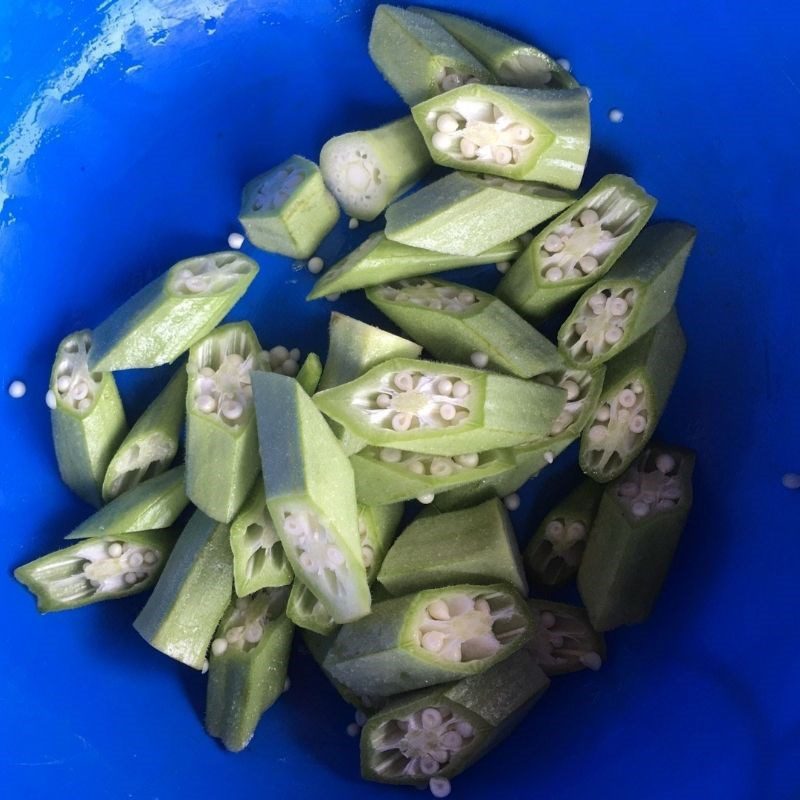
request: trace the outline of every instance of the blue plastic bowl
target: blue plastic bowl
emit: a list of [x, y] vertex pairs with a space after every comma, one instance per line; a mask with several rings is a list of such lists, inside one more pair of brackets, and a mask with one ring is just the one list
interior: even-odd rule
[[[292, 688], [264, 718], [249, 749], [229, 755], [202, 731], [205, 678], [148, 648], [130, 626], [142, 598], [39, 617], [29, 594], [10, 578], [12, 568], [58, 546], [62, 536], [89, 512], [58, 480], [44, 400], [52, 354], [63, 333], [97, 323], [140, 286], [180, 258], [222, 247], [236, 224], [240, 188], [248, 178], [296, 151], [313, 159], [328, 136], [400, 116], [404, 106], [368, 60], [366, 39], [374, 3], [346, 0], [104, 0], [4, 0], [0, 12], [0, 336], [2, 479], [0, 484], [3, 641], [0, 657], [0, 797], [105, 799], [412, 797], [411, 791], [360, 782], [357, 743], [344, 732], [353, 715], [302, 652], [292, 659]], [[782, 473], [800, 470], [798, 392], [797, 145], [800, 111], [796, 2], [772, 2], [771, 9], [723, 1], [542, 3], [460, 1], [436, 4], [479, 16], [570, 60], [575, 73], [592, 91], [593, 144], [588, 181], [610, 170], [630, 173], [660, 199], [656, 217], [691, 220], [700, 230], [678, 303], [690, 342], [689, 355], [660, 431], [665, 438], [697, 449], [696, 505], [665, 589], [648, 623], [609, 635], [610, 659], [602, 671], [560, 678], [509, 742], [453, 783], [454, 798], [797, 799], [800, 795], [799, 588], [800, 496], [781, 487]], [[260, 255], [262, 273], [231, 318], [250, 318], [264, 342], [323, 348], [330, 303], [303, 301], [313, 276], [292, 270], [288, 260]], [[528, 490], [514, 523], [526, 537], [575, 466], [567, 459]], [[121, 386], [132, 418], [165, 378], [163, 372], [121, 375]], [[322, 251], [331, 259], [357, 237], [342, 229]], [[336, 307], [373, 318], [361, 297], [347, 295]], [[4, 390], [14, 378], [28, 383], [25, 398], [12, 400]], [[486, 267], [471, 273], [488, 286], [498, 275]], [[611, 107], [625, 112], [621, 125], [608, 121]]]

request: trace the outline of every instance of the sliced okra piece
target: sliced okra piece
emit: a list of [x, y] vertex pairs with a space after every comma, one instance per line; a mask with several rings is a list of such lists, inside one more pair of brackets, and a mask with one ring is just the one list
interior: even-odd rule
[[544, 319], [564, 304], [574, 299], [608, 272], [650, 219], [656, 204], [656, 199], [647, 194], [636, 182], [626, 176], [613, 174], [604, 177], [576, 202], [540, 230], [498, 285], [496, 294], [521, 314], [534, 320]]
[[402, 244], [448, 254], [474, 257], [501, 243], [514, 239], [557, 214], [574, 201], [574, 196], [562, 190], [536, 183], [517, 181], [489, 175], [475, 175], [463, 172], [453, 172], [395, 202], [386, 210], [386, 237]]
[[306, 357], [296, 376], [298, 382], [307, 394], [312, 395], [316, 392], [323, 372], [323, 366], [319, 356], [315, 353], [311, 352]]
[[419, 517], [403, 530], [385, 557], [377, 580], [393, 595], [397, 596], [421, 590], [461, 583], [481, 584], [503, 581], [511, 584], [524, 594], [529, 591], [514, 531], [508, 513], [500, 500], [495, 498], [469, 509]]
[[108, 502], [145, 481], [162, 473], [169, 468], [176, 456], [185, 414], [185, 398], [187, 381], [186, 370], [182, 365], [175, 373], [167, 385], [152, 402], [135, 423], [108, 465], [102, 487], [103, 499]]
[[572, 579], [576, 574], [587, 543], [587, 538], [600, 501], [603, 487], [589, 479], [584, 479], [561, 501], [550, 510], [539, 525], [524, 552], [525, 566], [530, 583], [542, 586], [553, 587], [561, 585]]
[[386, 696], [460, 678], [482, 672], [507, 657], [530, 641], [533, 634], [532, 619], [523, 599], [514, 588], [507, 584], [479, 585], [463, 584], [428, 590], [375, 603], [371, 615], [341, 627], [323, 665], [332, 677], [358, 694]]
[[326, 185], [335, 196], [345, 213], [354, 218], [367, 221], [373, 220], [398, 196], [402, 194], [424, 176], [433, 165], [426, 146], [411, 115], [374, 129], [350, 132], [332, 138], [323, 146], [320, 156], [320, 169]]
[[406, 245], [388, 239], [383, 231], [379, 231], [370, 235], [362, 244], [340, 261], [327, 270], [319, 279], [306, 299], [313, 300], [335, 293], [340, 293], [382, 284], [390, 281], [419, 276], [461, 267], [489, 264], [513, 260], [521, 253], [523, 246], [520, 238], [502, 242], [473, 257], [445, 254]]
[[368, 289], [367, 298], [406, 333], [436, 358], [469, 363], [479, 356], [486, 356], [486, 366], [520, 377], [528, 378], [546, 371], [563, 367], [563, 361], [556, 347], [503, 302], [494, 296], [463, 285], [429, 277], [419, 277], [397, 281]]
[[376, 579], [385, 557], [395, 537], [404, 508], [402, 503], [393, 503], [379, 506], [359, 505], [358, 514], [358, 523], [362, 557], [367, 573], [368, 582], [371, 586]]
[[71, 609], [101, 601], [129, 596], [150, 588], [159, 576], [176, 540], [171, 531], [158, 530], [116, 534], [87, 539], [39, 558], [15, 569], [13, 576], [36, 596], [38, 609], [41, 613]]
[[149, 530], [169, 528], [189, 504], [185, 489], [185, 467], [181, 465], [142, 483], [114, 499], [83, 522], [66, 536], [68, 540], [89, 538]]
[[459, 774], [477, 761], [509, 734], [525, 716], [550, 685], [550, 681], [526, 648], [483, 672], [450, 684], [394, 698], [367, 720], [361, 734], [361, 774], [365, 779], [384, 783], [413, 785], [424, 788], [431, 779], [449, 779]]
[[198, 509], [192, 516], [177, 541], [159, 580], [145, 605], [133, 623], [135, 629], [151, 646], [170, 657], [199, 670], [203, 667], [207, 652], [215, 631], [231, 599], [233, 591], [233, 570], [229, 539], [229, 527], [210, 518]]
[[312, 631], [323, 636], [328, 635], [335, 631], [338, 626], [322, 603], [307, 586], [296, 578], [292, 585], [286, 612], [288, 617], [297, 627]]
[[214, 328], [242, 296], [258, 272], [258, 263], [237, 251], [225, 251], [180, 261], [125, 302], [94, 330], [92, 349], [89, 356], [89, 365], [92, 370], [106, 371], [150, 367], [171, 363]]
[[300, 259], [311, 257], [320, 243], [335, 225], [340, 215], [339, 207], [334, 197], [325, 186], [321, 172], [315, 163], [298, 155], [294, 155], [285, 161], [250, 181], [243, 190], [239, 219], [251, 243], [260, 249]]
[[239, 752], [250, 743], [262, 714], [283, 694], [294, 628], [285, 613], [289, 587], [260, 590], [248, 596], [235, 599], [222, 618], [210, 648], [205, 720], [205, 727], [209, 735], [220, 739], [228, 751]]
[[102, 505], [101, 487], [109, 464], [128, 431], [124, 410], [113, 375], [107, 372], [92, 371], [88, 364], [89, 354], [93, 347], [93, 333], [85, 329], [69, 335], [59, 343], [50, 378], [50, 388], [55, 398], [55, 406], [50, 413], [54, 446], [60, 475], [65, 484], [86, 502], [97, 507]]
[[374, 12], [369, 40], [369, 54], [382, 75], [409, 106], [468, 82], [490, 82], [491, 76], [487, 69], [438, 23], [426, 16], [393, 6], [382, 4]]
[[654, 327], [672, 308], [687, 259], [696, 236], [695, 228], [683, 223], [660, 223], [645, 228], [605, 277], [584, 293], [558, 333], [559, 348], [567, 361], [575, 366], [591, 369], [617, 355]]
[[640, 622], [648, 617], [668, 572], [692, 503], [692, 475], [695, 457], [691, 451], [671, 446], [649, 445], [626, 473], [605, 487], [578, 573], [578, 588], [594, 628], [603, 631]]
[[347, 622], [369, 613], [371, 601], [359, 538], [355, 489], [352, 468], [337, 439], [312, 401], [294, 379], [270, 373], [258, 372], [253, 374], [257, 422], [267, 506], [296, 577], [310, 589], [337, 623]]
[[674, 307], [666, 317], [636, 342], [608, 363], [604, 388], [593, 416], [582, 434], [579, 462], [582, 470], [597, 482], [607, 482], [621, 475], [642, 450], [651, 437], [664, 409], [677, 377], [686, 349], [686, 340]]
[[581, 182], [589, 150], [590, 129], [587, 92], [582, 88], [553, 90], [477, 85], [463, 86], [415, 105], [412, 109], [412, 115], [423, 137], [434, 162], [449, 168], [495, 175], [521, 181], [536, 181], [575, 190]]
[[229, 523], [241, 507], [257, 478], [260, 466], [251, 380], [252, 370], [269, 370], [268, 354], [263, 351], [250, 324], [243, 322], [221, 326], [191, 348], [187, 366], [189, 379], [186, 400], [187, 417], [186, 436], [186, 493], [194, 504], [212, 518]]

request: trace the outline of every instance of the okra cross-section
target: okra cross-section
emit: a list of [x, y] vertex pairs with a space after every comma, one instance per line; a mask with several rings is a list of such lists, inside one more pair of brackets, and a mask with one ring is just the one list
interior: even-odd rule
[[486, 586], [459, 585], [429, 590], [376, 603], [369, 616], [341, 628], [323, 666], [331, 676], [358, 694], [386, 696], [456, 679], [481, 672], [510, 655], [529, 641], [533, 633], [532, 620], [524, 601], [517, 591], [505, 583]]
[[393, 359], [374, 367], [358, 379], [315, 395], [314, 400], [323, 412], [372, 445], [450, 456], [462, 455], [516, 444], [536, 438], [549, 430], [563, 405], [563, 391], [554, 387], [456, 365], [406, 359]]
[[328, 635], [335, 631], [338, 626], [322, 603], [317, 598], [309, 588], [299, 580], [295, 579], [291, 587], [287, 608], [287, 616], [297, 627], [314, 632], [321, 635]]

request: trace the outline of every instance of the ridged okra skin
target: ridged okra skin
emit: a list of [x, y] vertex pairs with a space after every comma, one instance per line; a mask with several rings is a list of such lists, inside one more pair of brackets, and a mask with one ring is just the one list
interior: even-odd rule
[[368, 582], [372, 585], [376, 579], [385, 557], [397, 533], [398, 526], [402, 517], [404, 508], [403, 503], [393, 503], [387, 505], [375, 506], [360, 504], [359, 509], [358, 519], [362, 556], [367, 572]]
[[205, 336], [219, 323], [242, 296], [258, 272], [258, 264], [238, 251], [223, 251], [180, 261], [125, 302], [94, 330], [92, 351], [89, 356], [89, 366], [94, 372], [153, 367], [173, 362], [196, 342]]
[[594, 628], [600, 632], [621, 626], [639, 623], [648, 617], [665, 579], [692, 504], [692, 476], [695, 454], [682, 448], [650, 445], [624, 475], [606, 486], [578, 573], [578, 588]]
[[56, 401], [50, 415], [54, 447], [60, 475], [64, 483], [77, 495], [89, 504], [98, 507], [102, 505], [102, 483], [109, 464], [128, 431], [124, 410], [113, 375], [90, 370], [88, 363], [89, 354], [94, 344], [92, 331], [84, 330], [70, 334], [61, 341], [57, 350], [50, 377], [50, 389]]
[[323, 365], [318, 355], [312, 352], [308, 354], [296, 376], [298, 382], [307, 394], [312, 395], [316, 392], [323, 372]]

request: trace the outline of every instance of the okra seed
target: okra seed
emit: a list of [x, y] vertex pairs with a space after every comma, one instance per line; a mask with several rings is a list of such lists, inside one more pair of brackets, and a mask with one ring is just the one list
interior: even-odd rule
[[566, 380], [561, 383], [561, 387], [566, 391], [567, 400], [570, 401], [577, 399], [580, 393], [580, 387], [574, 380]]
[[609, 298], [608, 305], [608, 309], [613, 316], [624, 316], [628, 310], [628, 303], [621, 297]]
[[557, 282], [562, 280], [563, 276], [563, 272], [560, 268], [556, 267], [551, 267], [546, 271], [545, 276], [546, 280], [553, 282]]
[[475, 302], [475, 295], [471, 292], [463, 291], [458, 294], [458, 301], [463, 305], [467, 306]]
[[474, 158], [477, 154], [478, 148], [476, 144], [470, 140], [463, 137], [460, 142], [460, 150], [462, 155], [467, 158]]
[[496, 266], [497, 271], [503, 274], [507, 273], [511, 266], [511, 263], [508, 261], [497, 262]]
[[449, 796], [451, 792], [451, 786], [450, 782], [447, 778], [437, 777], [431, 777], [429, 783], [429, 789], [432, 795], [436, 798], [445, 798]]
[[81, 400], [87, 397], [89, 393], [89, 388], [87, 383], [83, 381], [79, 381], [72, 389], [72, 397], [77, 400]]
[[424, 709], [421, 713], [421, 717], [422, 727], [429, 730], [438, 727], [442, 724], [443, 720], [442, 714], [436, 708], [431, 707]]
[[598, 267], [599, 262], [594, 256], [587, 255], [580, 258], [578, 263], [583, 273], [588, 275]]
[[271, 366], [276, 366], [280, 364], [289, 357], [289, 351], [285, 346], [277, 345], [269, 350]]
[[372, 547], [366, 544], [361, 547], [362, 559], [365, 567], [370, 568], [374, 563], [374, 551]]
[[564, 247], [564, 243], [560, 236], [553, 234], [549, 234], [545, 240], [544, 247], [549, 253], [556, 253], [561, 251]]
[[109, 545], [107, 550], [108, 554], [111, 558], [118, 558], [122, 555], [123, 549], [121, 543], [114, 542]]
[[157, 555], [153, 550], [149, 550], [144, 553], [144, 562], [149, 565], [155, 564], [158, 559]]
[[358, 228], [360, 223], [358, 219], [353, 217], [351, 217], [348, 223], [348, 227], [350, 230], [354, 230]]
[[144, 561], [143, 555], [139, 552], [135, 552], [130, 555], [128, 560], [131, 567], [137, 569], [143, 565]]
[[424, 464], [419, 461], [412, 461], [408, 463], [408, 470], [416, 474], [420, 475], [425, 474], [425, 468]]
[[440, 131], [433, 135], [432, 139], [432, 143], [435, 148], [440, 151], [447, 151], [453, 145], [453, 137]]
[[420, 495], [416, 498], [419, 503], [427, 505], [433, 502], [435, 498], [435, 493], [425, 493]]
[[382, 448], [380, 452], [380, 459], [385, 462], [390, 463], [397, 463], [401, 461], [402, 457], [402, 452], [394, 448]]
[[321, 272], [324, 267], [324, 263], [323, 259], [318, 256], [313, 256], [315, 257], [310, 258], [307, 265], [309, 272], [313, 274], [317, 274]]
[[609, 404], [603, 404], [597, 411], [595, 417], [598, 422], [607, 422], [610, 420], [611, 412]]
[[390, 395], [386, 394], [379, 394], [376, 399], [376, 405], [380, 408], [389, 408], [391, 404], [392, 399]]
[[663, 511], [672, 509], [675, 504], [673, 500], [667, 499], [660, 499], [656, 505], [657, 510]]
[[612, 108], [608, 113], [609, 120], [613, 123], [621, 123], [624, 117], [624, 113], [620, 109], [616, 108]]
[[540, 616], [540, 620], [543, 626], [548, 629], [553, 627], [556, 623], [556, 619], [555, 615], [551, 612], [547, 611], [543, 611]]
[[645, 418], [640, 415], [635, 415], [631, 420], [629, 424], [629, 429], [632, 433], [639, 434], [643, 433], [647, 427], [647, 423]]
[[644, 387], [641, 381], [635, 380], [632, 386], [633, 389], [636, 394], [642, 394], [644, 391]]
[[228, 237], [228, 245], [231, 249], [236, 250], [241, 249], [245, 241], [245, 237], [240, 233], [236, 232], [232, 232]]
[[479, 455], [476, 453], [471, 453], [460, 455], [455, 457], [455, 461], [461, 466], [468, 468], [474, 468], [478, 466], [479, 460]]
[[504, 498], [503, 502], [505, 506], [509, 511], [513, 511], [517, 510], [520, 506], [520, 496], [516, 493], [512, 493]]
[[452, 751], [459, 750], [463, 744], [463, 738], [455, 731], [451, 730], [446, 732], [442, 735], [440, 740], [442, 745], [443, 746]]
[[436, 457], [431, 460], [430, 469], [430, 474], [440, 477], [446, 477], [453, 473], [453, 463], [450, 458]]
[[236, 626], [231, 628], [226, 632], [225, 637], [229, 643], [233, 644], [239, 641], [243, 638], [244, 634], [244, 628], [241, 626]]
[[45, 396], [45, 403], [48, 408], [53, 410], [57, 407], [56, 396], [52, 390], [48, 390]]
[[584, 538], [586, 534], [586, 526], [581, 522], [577, 521], [570, 524], [567, 529], [568, 537], [573, 540], [579, 540]]
[[[622, 339], [623, 333], [622, 329], [618, 327], [611, 327], [604, 332], [604, 341], [611, 345], [618, 343]], [[587, 343], [587, 351], [589, 350], [588, 345], [592, 343]]]
[[589, 226], [598, 222], [600, 218], [598, 213], [594, 209], [586, 208], [580, 213], [579, 219], [582, 226]]
[[571, 63], [568, 59], [564, 58], [557, 59], [557, 64], [563, 68], [566, 72], [571, 72]]
[[217, 409], [217, 402], [211, 395], [205, 394], [201, 394], [196, 401], [196, 406], [201, 412], [208, 413], [214, 413]]
[[436, 121], [436, 126], [439, 131], [445, 133], [452, 133], [458, 130], [459, 126], [458, 120], [451, 114], [447, 113], [444, 113], [439, 115]]
[[221, 638], [221, 637], [213, 640], [211, 647], [212, 654], [215, 656], [221, 656], [226, 651], [228, 646], [228, 642], [226, 638]]
[[222, 404], [221, 411], [222, 415], [228, 419], [232, 420], [236, 420], [240, 418], [244, 411], [244, 407], [240, 402], [233, 400], [227, 400]]
[[329, 546], [326, 552], [327, 557], [330, 562], [335, 566], [341, 566], [345, 562], [345, 558], [343, 554], [337, 547], [333, 546]]
[[199, 293], [204, 292], [207, 288], [207, 282], [205, 278], [201, 276], [193, 276], [187, 279], [185, 283], [187, 289], [192, 293]]
[[800, 489], [800, 474], [794, 473], [785, 473], [782, 478], [782, 484], [785, 488], [793, 490]]
[[205, 674], [208, 672], [210, 664], [209, 665], [209, 660], [205, 657], [201, 670], [201, 674]]
[[602, 667], [602, 659], [600, 655], [593, 651], [581, 655], [579, 659], [582, 664], [590, 670], [597, 671]]
[[454, 397], [462, 399], [468, 396], [470, 392], [470, 387], [466, 382], [458, 381], [454, 384], [452, 393]]
[[446, 378], [443, 378], [438, 381], [436, 385], [436, 389], [438, 393], [445, 396], [449, 396], [453, 389], [453, 382]]
[[674, 458], [669, 453], [661, 453], [656, 459], [656, 467], [662, 474], [667, 475], [675, 469], [676, 463]]
[[351, 723], [347, 725], [346, 730], [347, 735], [353, 738], [359, 736], [360, 732], [360, 727], [355, 723]]
[[618, 493], [623, 497], [632, 498], [638, 496], [639, 489], [636, 483], [630, 482], [624, 482], [619, 488]]
[[393, 416], [391, 423], [393, 429], [398, 432], [404, 432], [409, 430], [411, 426], [413, 418], [411, 414], [403, 412], [397, 413]]
[[288, 358], [284, 362], [281, 367], [281, 372], [286, 375], [290, 377], [296, 376], [299, 369], [299, 364], [294, 359]]
[[450, 619], [450, 613], [446, 602], [442, 600], [436, 600], [427, 606], [426, 611], [431, 618], [440, 621], [446, 621]]
[[135, 584], [137, 581], [136, 573], [132, 572], [128, 572], [124, 574], [124, 580], [126, 584], [131, 585]]
[[633, 502], [631, 509], [635, 517], [643, 517], [649, 514], [650, 510], [650, 505], [642, 500]]
[[301, 352], [300, 349], [295, 347], [289, 351], [289, 359], [293, 360], [298, 363], [301, 356]]
[[545, 461], [549, 464], [555, 463], [554, 462], [555, 458], [555, 454], [551, 451], [547, 450], [543, 455]]
[[546, 527], [545, 532], [548, 539], [553, 539], [561, 537], [564, 532], [564, 524], [557, 520], [552, 520]]
[[456, 407], [449, 403], [445, 403], [440, 406], [439, 412], [442, 418], [447, 421], [450, 421], [454, 419], [456, 415]]
[[527, 142], [531, 137], [531, 130], [527, 127], [520, 125], [515, 125], [511, 127], [511, 131], [515, 139], [519, 142]]
[[56, 384], [57, 389], [62, 393], [65, 393], [69, 389], [70, 385], [70, 378], [66, 376], [62, 376], [57, 379]]
[[513, 155], [511, 149], [504, 146], [497, 146], [492, 149], [492, 154], [496, 162], [500, 165], [506, 165], [512, 162]]
[[394, 377], [394, 383], [397, 388], [402, 391], [410, 391], [414, 386], [414, 380], [412, 375], [408, 372], [399, 372]]
[[85, 398], [78, 402], [77, 407], [79, 411], [84, 411], [89, 409], [91, 405], [91, 399]]
[[245, 641], [251, 644], [256, 644], [261, 640], [263, 633], [263, 626], [258, 622], [253, 622], [246, 626], [244, 633], [244, 637]]
[[490, 606], [488, 602], [485, 598], [478, 598], [474, 604], [475, 610], [476, 610], [484, 614], [490, 614], [491, 610]]
[[440, 763], [430, 755], [425, 755], [420, 758], [419, 766], [422, 773], [428, 776], [433, 775], [440, 770]]
[[329, 302], [333, 302], [337, 301], [340, 297], [342, 293], [336, 292], [338, 293], [333, 293], [329, 295], [327, 295], [325, 299], [329, 301]]
[[443, 633], [436, 631], [429, 631], [422, 636], [421, 644], [423, 648], [431, 652], [439, 652], [443, 647], [445, 638]]
[[440, 84], [443, 91], [448, 91], [458, 87], [464, 82], [461, 76], [456, 73], [452, 73], [444, 76], [442, 79]]
[[470, 359], [473, 365], [477, 368], [484, 368], [488, 366], [489, 360], [489, 355], [483, 352], [477, 351], [471, 354]]
[[601, 425], [595, 425], [590, 428], [588, 434], [590, 440], [597, 443], [602, 442], [608, 437], [608, 429]]
[[681, 490], [679, 486], [675, 485], [669, 485], [663, 489], [661, 494], [662, 498], [675, 500], [676, 501], [680, 499], [681, 495]]
[[606, 307], [607, 299], [605, 295], [601, 293], [598, 293], [589, 298], [588, 303], [592, 311], [596, 314], [600, 314]]
[[215, 378], [215, 372], [213, 368], [207, 366], [203, 366], [199, 371], [199, 375], [208, 378]]
[[631, 409], [636, 403], [636, 396], [632, 389], [628, 389], [626, 388], [618, 394], [618, 403], [624, 408]]
[[455, 729], [464, 739], [468, 739], [474, 737], [474, 730], [473, 726], [469, 723], [465, 721], [456, 722]]
[[291, 686], [291, 682], [289, 677], [288, 676], [285, 680], [283, 689], [284, 693], [288, 691], [290, 691], [289, 690]]

